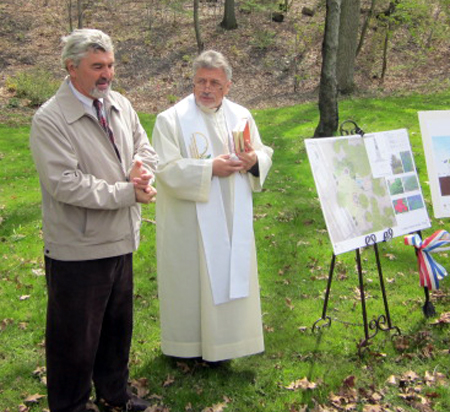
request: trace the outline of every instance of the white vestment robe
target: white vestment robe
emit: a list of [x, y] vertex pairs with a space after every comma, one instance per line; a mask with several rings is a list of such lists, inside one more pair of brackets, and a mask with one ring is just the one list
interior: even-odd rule
[[[158, 290], [160, 305], [161, 333], [161, 346], [164, 354], [177, 357], [200, 357], [208, 361], [220, 361], [262, 352], [264, 347], [254, 235], [248, 245], [251, 252], [251, 267], [249, 296], [218, 305], [214, 305], [197, 218], [196, 202], [208, 202], [212, 178], [212, 158], [206, 159], [191, 158], [185, 144], [176, 110], [173, 107], [158, 115], [153, 132], [153, 145], [160, 158], [156, 179], [158, 192], [156, 206]], [[213, 157], [230, 152], [231, 129], [226, 123], [223, 106], [216, 111], [201, 111], [212, 146]], [[262, 144], [257, 128], [250, 112], [240, 106], [249, 119], [252, 144], [258, 156], [259, 177], [249, 174], [252, 191], [260, 191], [271, 165], [272, 149]], [[219, 178], [228, 232], [232, 233], [234, 206], [234, 175], [227, 178]]]

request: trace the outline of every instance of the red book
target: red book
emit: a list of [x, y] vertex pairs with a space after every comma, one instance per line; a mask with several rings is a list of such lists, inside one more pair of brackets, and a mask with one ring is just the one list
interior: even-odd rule
[[247, 118], [242, 118], [238, 123], [236, 127], [232, 132], [233, 136], [235, 152], [237, 153], [241, 152], [248, 151], [245, 146], [245, 142], [249, 143], [251, 142], [249, 124]]

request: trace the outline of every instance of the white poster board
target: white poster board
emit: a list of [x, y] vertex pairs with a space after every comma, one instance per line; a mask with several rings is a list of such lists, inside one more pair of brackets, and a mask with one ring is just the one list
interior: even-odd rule
[[383, 240], [388, 232], [392, 238], [431, 227], [420, 185], [406, 129], [364, 135], [327, 138], [306, 139], [305, 144], [313, 175], [334, 253], [339, 254]]
[[419, 113], [419, 119], [426, 161], [434, 213], [435, 218], [450, 217], [450, 111], [425, 111]]

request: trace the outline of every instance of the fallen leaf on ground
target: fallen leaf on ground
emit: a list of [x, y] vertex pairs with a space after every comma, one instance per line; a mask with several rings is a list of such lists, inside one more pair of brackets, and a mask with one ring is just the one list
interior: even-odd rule
[[292, 310], [296, 307], [292, 304], [292, 299], [290, 298], [286, 298], [285, 301], [286, 301], [286, 305]]
[[444, 324], [450, 324], [450, 312], [442, 313], [438, 320], [431, 322], [431, 325]]
[[30, 403], [38, 403], [41, 399], [45, 397], [44, 395], [36, 394], [35, 394], [27, 397], [24, 401], [25, 404]]
[[356, 382], [356, 377], [353, 375], [346, 377], [343, 382], [345, 386], [351, 388], [349, 387], [354, 387]]
[[143, 398], [148, 395], [149, 392], [148, 387], [148, 379], [146, 378], [140, 378], [131, 381], [131, 385], [134, 390], [135, 390], [138, 397]]
[[409, 372], [405, 372], [402, 376], [402, 379], [412, 382], [417, 381], [419, 378], [418, 374], [416, 372], [412, 371], [407, 371]]
[[305, 378], [300, 379], [293, 382], [289, 385], [285, 387], [285, 388], [289, 390], [306, 389], [314, 389], [317, 387], [317, 383], [311, 382], [305, 377]]
[[1, 331], [5, 330], [7, 326], [14, 323], [13, 319], [9, 318], [6, 318], [2, 320], [0, 324], [0, 331]]
[[386, 410], [385, 408], [380, 405], [365, 405], [363, 408], [363, 412], [385, 412]]
[[391, 384], [389, 385], [394, 385], [394, 386], [398, 384], [398, 383], [397, 379], [395, 375], [391, 375], [386, 381], [386, 383]]
[[37, 269], [32, 269], [32, 273], [37, 276], [45, 276], [45, 273], [43, 269], [39, 268]]
[[174, 377], [172, 375], [168, 375], [166, 379], [163, 384], [163, 387], [167, 387], [173, 384], [175, 381]]

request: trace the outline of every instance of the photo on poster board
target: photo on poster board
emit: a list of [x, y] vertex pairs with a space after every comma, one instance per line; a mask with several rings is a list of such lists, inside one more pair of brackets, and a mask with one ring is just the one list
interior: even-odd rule
[[416, 170], [406, 128], [399, 130], [367, 134], [362, 137], [358, 135], [328, 138], [305, 139], [305, 144], [315, 183], [333, 250], [336, 255], [365, 246], [367, 236], [375, 235], [376, 242], [383, 241], [386, 232], [391, 231], [392, 238], [427, 228], [431, 226]]
[[435, 218], [439, 218], [450, 217], [450, 111], [424, 111], [419, 113], [419, 120], [426, 161], [428, 177], [433, 205], [433, 210]]

